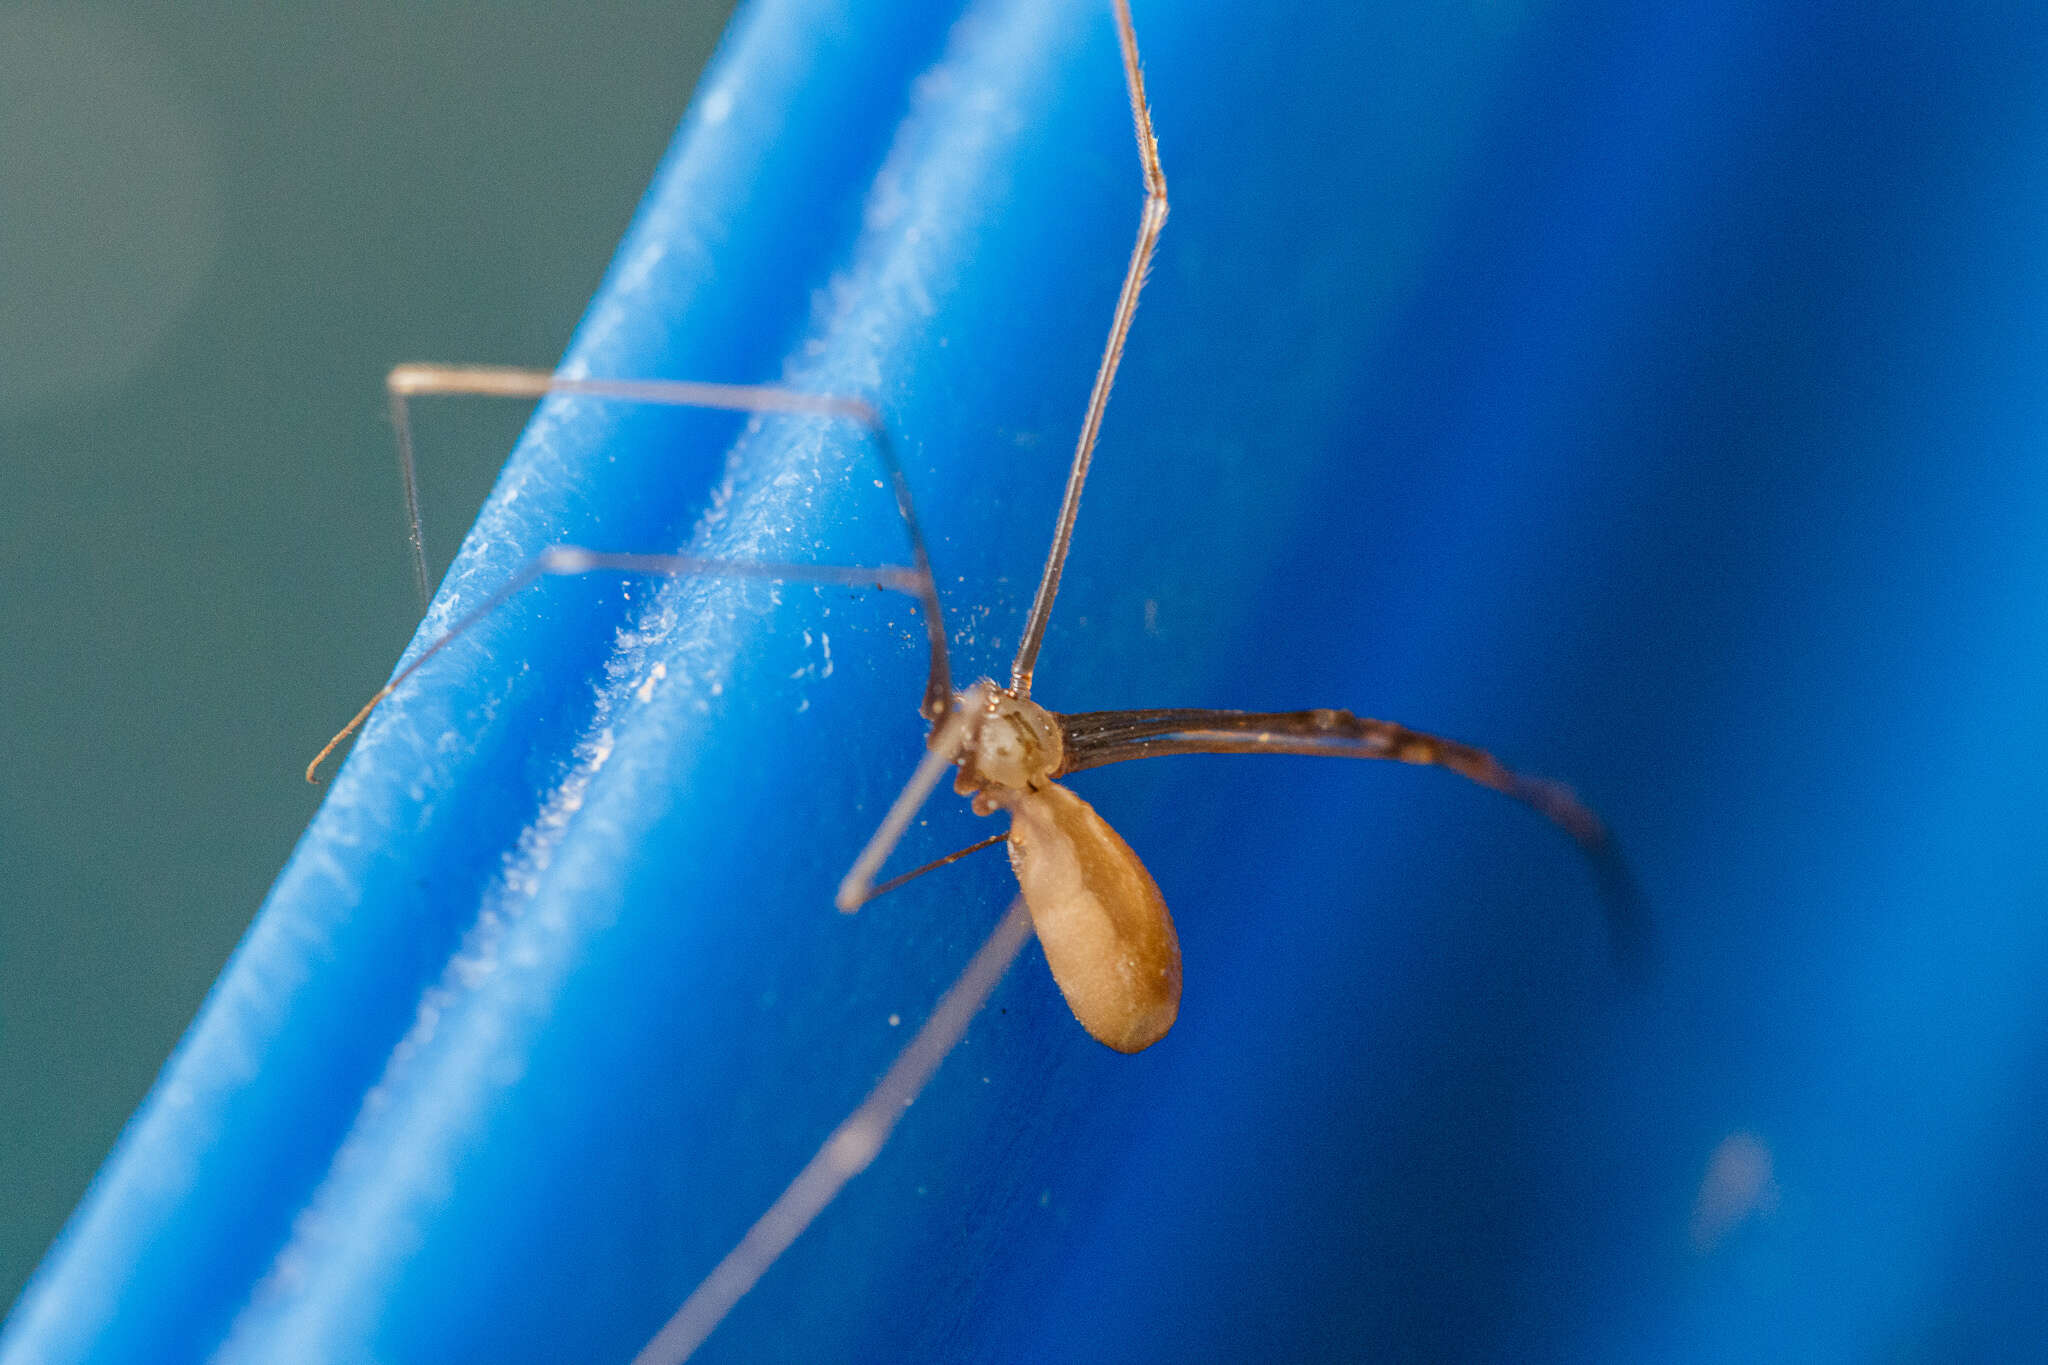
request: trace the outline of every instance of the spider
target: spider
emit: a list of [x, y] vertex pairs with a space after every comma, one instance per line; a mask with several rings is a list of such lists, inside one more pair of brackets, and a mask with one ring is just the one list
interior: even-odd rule
[[[641, 1353], [640, 1365], [682, 1360], [850, 1178], [871, 1162], [908, 1104], [953, 1046], [1027, 937], [1035, 931], [1065, 1002], [1090, 1036], [1118, 1052], [1137, 1053], [1162, 1039], [1178, 1017], [1182, 980], [1181, 952], [1166, 901], [1145, 865], [1103, 817], [1060, 781], [1082, 770], [1135, 759], [1192, 753], [1287, 754], [1379, 759], [1441, 767], [1529, 805], [1564, 831], [1589, 855], [1610, 901], [1610, 928], [1619, 956], [1641, 959], [1646, 930], [1624, 869], [1600, 820], [1558, 783], [1517, 774], [1480, 748], [1341, 709], [1258, 712], [1179, 708], [1057, 713], [1032, 699], [1033, 676], [1075, 527], [1096, 441], [1151, 258], [1168, 216], [1167, 185], [1153, 132], [1128, 0], [1112, 0], [1144, 187], [1138, 227], [1082, 422], [1048, 552], [1006, 684], [985, 678], [955, 689], [942, 606], [908, 480], [880, 413], [865, 399], [773, 387], [649, 379], [571, 378], [535, 369], [407, 364], [391, 371], [387, 385], [400, 451], [416, 581], [424, 592], [426, 577], [409, 419], [409, 400], [430, 394], [533, 398], [558, 394], [747, 412], [805, 415], [858, 425], [884, 472], [909, 543], [910, 564], [867, 567], [739, 562], [684, 555], [617, 553], [561, 545], [540, 554], [397, 672], [307, 766], [308, 781], [384, 699], [441, 650], [540, 577], [606, 571], [675, 576], [696, 574], [885, 587], [917, 600], [928, 639], [928, 671], [919, 709], [929, 728], [925, 755], [839, 886], [836, 904], [848, 913], [902, 883], [999, 842], [1005, 843], [1022, 894], [864, 1103], [837, 1128], [792, 1184]], [[877, 885], [876, 874], [948, 769], [978, 815], [1007, 815], [1007, 830]]]

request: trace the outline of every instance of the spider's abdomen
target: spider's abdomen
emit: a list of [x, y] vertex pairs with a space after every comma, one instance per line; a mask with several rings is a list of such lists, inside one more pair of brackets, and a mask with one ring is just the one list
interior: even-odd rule
[[1170, 916], [1154, 880], [1126, 843], [1085, 801], [1057, 784], [1048, 783], [1037, 791], [1010, 795], [998, 802], [1013, 816], [1008, 842], [1011, 861], [1053, 974], [1075, 1016], [1095, 1039], [1122, 1053], [1138, 1052], [1160, 1039], [1177, 1018], [1182, 978], [1178, 941]]

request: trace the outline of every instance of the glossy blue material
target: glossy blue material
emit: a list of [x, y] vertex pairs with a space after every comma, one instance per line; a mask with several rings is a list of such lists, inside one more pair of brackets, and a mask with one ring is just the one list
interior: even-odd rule
[[[1188, 994], [1175, 1033], [1134, 1059], [1088, 1041], [1030, 948], [887, 1151], [742, 1303], [702, 1356], [717, 1360], [1834, 1359], [1991, 1357], [2040, 1338], [2048, 919], [2043, 913], [2048, 277], [2043, 23], [1980, 11], [1593, 4], [1338, 7], [1292, 28], [1262, 7], [1138, 6], [1174, 210], [1109, 420], [1037, 690], [1052, 707], [1343, 705], [1489, 744], [1514, 764], [1570, 779], [1619, 829], [1661, 922], [1662, 976], [1631, 995], [1609, 973], [1591, 879], [1566, 842], [1523, 810], [1435, 773], [1308, 759], [1190, 758], [1102, 770], [1075, 784], [1146, 858], [1180, 921]], [[851, 1109], [1000, 912], [1012, 884], [993, 855], [945, 870], [844, 919], [831, 888], [920, 752], [921, 633], [911, 604], [886, 592], [590, 577], [538, 586], [420, 673], [375, 719], [199, 1021], [0, 1339], [0, 1361], [627, 1359]], [[961, 677], [1007, 671], [1139, 202], [1108, 9], [1095, 0], [932, 6], [761, 0], [733, 33], [567, 361], [572, 372], [788, 382], [873, 397], [897, 432], [932, 540]], [[550, 543], [860, 564], [900, 561], [903, 541], [871, 456], [848, 430], [561, 401], [543, 407], [435, 603], [423, 640]], [[905, 867], [985, 832], [946, 797], [899, 855]]]

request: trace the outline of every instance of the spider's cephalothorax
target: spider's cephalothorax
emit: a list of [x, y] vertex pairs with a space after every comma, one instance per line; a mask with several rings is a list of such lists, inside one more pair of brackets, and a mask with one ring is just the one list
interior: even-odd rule
[[[979, 690], [987, 696], [970, 720], [969, 736], [959, 755], [955, 791], [973, 797], [976, 814], [987, 815], [1004, 805], [1004, 794], [1040, 791], [1063, 766], [1064, 750], [1058, 718], [1044, 707], [984, 679]], [[964, 708], [974, 706], [974, 691], [957, 695], [956, 702]]]

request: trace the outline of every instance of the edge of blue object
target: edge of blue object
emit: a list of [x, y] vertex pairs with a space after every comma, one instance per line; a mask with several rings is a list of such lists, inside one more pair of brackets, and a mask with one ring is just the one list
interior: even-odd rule
[[[950, 868], [848, 920], [830, 912], [831, 887], [920, 752], [921, 633], [909, 602], [876, 591], [596, 576], [539, 585], [427, 666], [377, 713], [222, 981], [8, 1325], [0, 1360], [624, 1359], [655, 1329], [858, 1100], [1009, 899], [999, 859]], [[747, 1299], [705, 1351], [715, 1359], [1129, 1358], [1185, 1340], [1189, 1297], [1230, 1291], [1274, 1306], [1274, 1320], [1205, 1342], [1310, 1341], [1344, 1263], [1295, 1245], [1300, 1182], [1326, 1146], [1400, 1124], [1395, 1097], [1371, 1094], [1382, 1039], [1412, 1040], [1410, 968], [1435, 915], [1520, 944], [1555, 981], [1532, 1071], [1550, 1078], [1614, 1020], [1591, 884], [1564, 841], [1506, 802], [1372, 766], [1197, 759], [1104, 772], [1081, 788], [1147, 858], [1179, 915], [1190, 980], [1183, 1022], [1153, 1053], [1117, 1059], [1085, 1039], [1030, 951], [881, 1159]], [[1567, 423], [1537, 375], [1482, 375], [1490, 407], [1436, 438], [1441, 463], [1412, 468], [1394, 435], [1438, 416], [1383, 399], [1394, 318], [1431, 269], [1427, 222], [1463, 190], [1454, 172], [1513, 33], [1468, 16], [1372, 73], [1384, 122], [1350, 121], [1354, 80], [1401, 19], [1333, 16], [1314, 38], [1152, 5], [1138, 14], [1176, 208], [1117, 393], [1040, 677], [1055, 707], [1351, 705], [1493, 743], [1515, 763], [1596, 783], [1590, 741], [1546, 744], [1560, 711], [1535, 639], [1510, 639], [1481, 679], [1466, 646], [1499, 593], [1603, 515], [1548, 496], [1570, 457], [1530, 436], [1502, 461], [1492, 443]], [[959, 679], [1004, 671], [1031, 590], [1139, 200], [1107, 6], [1094, 0], [953, 6], [761, 0], [740, 18], [563, 365], [572, 374], [765, 380], [874, 398], [898, 435], [939, 569]], [[419, 632], [428, 641], [549, 544], [845, 563], [900, 562], [902, 534], [859, 434], [814, 421], [737, 419], [552, 400], [537, 414]], [[900, 857], [934, 856], [983, 832], [949, 804]], [[1276, 71], [1256, 104], [1220, 103], [1248, 71]], [[1461, 848], [1480, 870], [1446, 893], [1440, 864]]]

